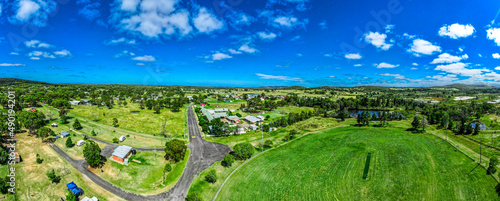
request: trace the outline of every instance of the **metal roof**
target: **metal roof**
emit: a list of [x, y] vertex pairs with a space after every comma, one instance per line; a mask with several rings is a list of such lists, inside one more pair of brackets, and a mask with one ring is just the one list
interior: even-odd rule
[[227, 118], [230, 120], [237, 121], [235, 120], [239, 120], [239, 117], [235, 116], [228, 116]]
[[113, 154], [112, 155], [116, 156], [123, 159], [123, 158], [127, 157], [128, 152], [129, 154], [132, 149], [133, 148], [128, 146], [122, 145], [120, 146], [114, 150]]
[[263, 121], [262, 120], [256, 117], [249, 115], [245, 117], [245, 121], [246, 120], [253, 123], [259, 122]]

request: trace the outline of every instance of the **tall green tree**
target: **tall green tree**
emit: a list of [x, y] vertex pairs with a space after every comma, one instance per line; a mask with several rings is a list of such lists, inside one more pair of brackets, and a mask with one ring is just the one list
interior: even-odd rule
[[187, 148], [183, 141], [177, 139], [173, 139], [173, 140], [166, 142], [165, 153], [166, 153], [164, 157], [166, 160], [170, 160], [176, 162], [178, 162], [184, 159]]
[[415, 116], [411, 124], [413, 129], [417, 131], [419, 131], [417, 130], [421, 127], [420, 122], [421, 122], [419, 117], [417, 116]]
[[71, 137], [68, 137], [65, 144], [66, 147], [72, 147], [73, 145], [73, 143]]
[[28, 111], [22, 111], [18, 116], [19, 121], [22, 125], [24, 127], [28, 129], [29, 130], [29, 134], [32, 134], [33, 131], [38, 129], [42, 127], [45, 123], [45, 116], [43, 113], [36, 111], [38, 112]]
[[79, 130], [83, 128], [78, 119], [75, 119], [75, 122], [73, 124], [73, 128], [77, 130]]
[[102, 158], [100, 154], [101, 153], [101, 149], [100, 148], [96, 142], [92, 140], [88, 140], [85, 145], [85, 147], [83, 151], [83, 154], [85, 159], [90, 166], [94, 168], [99, 167], [99, 166], [101, 162]]

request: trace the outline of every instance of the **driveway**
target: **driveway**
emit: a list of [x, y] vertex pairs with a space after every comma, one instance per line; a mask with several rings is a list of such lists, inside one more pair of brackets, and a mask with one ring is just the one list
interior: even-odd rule
[[[230, 148], [226, 145], [218, 143], [206, 142], [201, 136], [201, 135], [196, 118], [191, 106], [189, 106], [188, 113], [188, 122], [190, 143], [188, 145], [191, 151], [188, 161], [182, 175], [173, 188], [157, 195], [149, 196], [143, 196], [124, 191], [96, 175], [88, 169], [88, 165], [85, 160], [75, 160], [69, 156], [57, 146], [53, 144], [49, 144], [59, 155], [67, 161], [80, 172], [85, 175], [98, 185], [110, 192], [126, 200], [137, 201], [149, 201], [172, 200], [179, 201], [184, 200], [191, 184], [195, 176], [199, 175], [202, 172], [216, 162], [222, 160], [224, 156], [230, 152]], [[109, 146], [117, 146], [111, 143], [101, 142], [108, 144], [104, 149]], [[102, 150], [102, 152], [110, 152]]]

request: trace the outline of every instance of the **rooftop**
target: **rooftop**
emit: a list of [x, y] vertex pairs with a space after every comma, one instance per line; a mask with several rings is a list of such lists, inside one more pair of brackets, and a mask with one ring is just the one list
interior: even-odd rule
[[132, 149], [133, 148], [128, 146], [122, 145], [120, 146], [114, 150], [113, 154], [111, 154], [120, 158], [125, 158], [127, 155]]

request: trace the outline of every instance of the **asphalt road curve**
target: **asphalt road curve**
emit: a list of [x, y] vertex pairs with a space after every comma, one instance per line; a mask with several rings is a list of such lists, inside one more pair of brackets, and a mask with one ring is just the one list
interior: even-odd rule
[[221, 161], [225, 155], [230, 152], [230, 148], [226, 145], [218, 143], [207, 142], [202, 137], [197, 122], [195, 114], [193, 111], [191, 106], [189, 106], [188, 113], [188, 122], [190, 143], [188, 145], [191, 151], [188, 161], [181, 177], [173, 188], [157, 195], [147, 196], [143, 196], [128, 192], [125, 191], [115, 186], [88, 170], [88, 164], [83, 160], [75, 160], [69, 156], [57, 146], [53, 144], [49, 144], [59, 155], [67, 161], [80, 172], [89, 178], [95, 183], [104, 189], [126, 200], [135, 201], [165, 201], [163, 200], [181, 201], [185, 200], [189, 188], [194, 178], [217, 161]]

